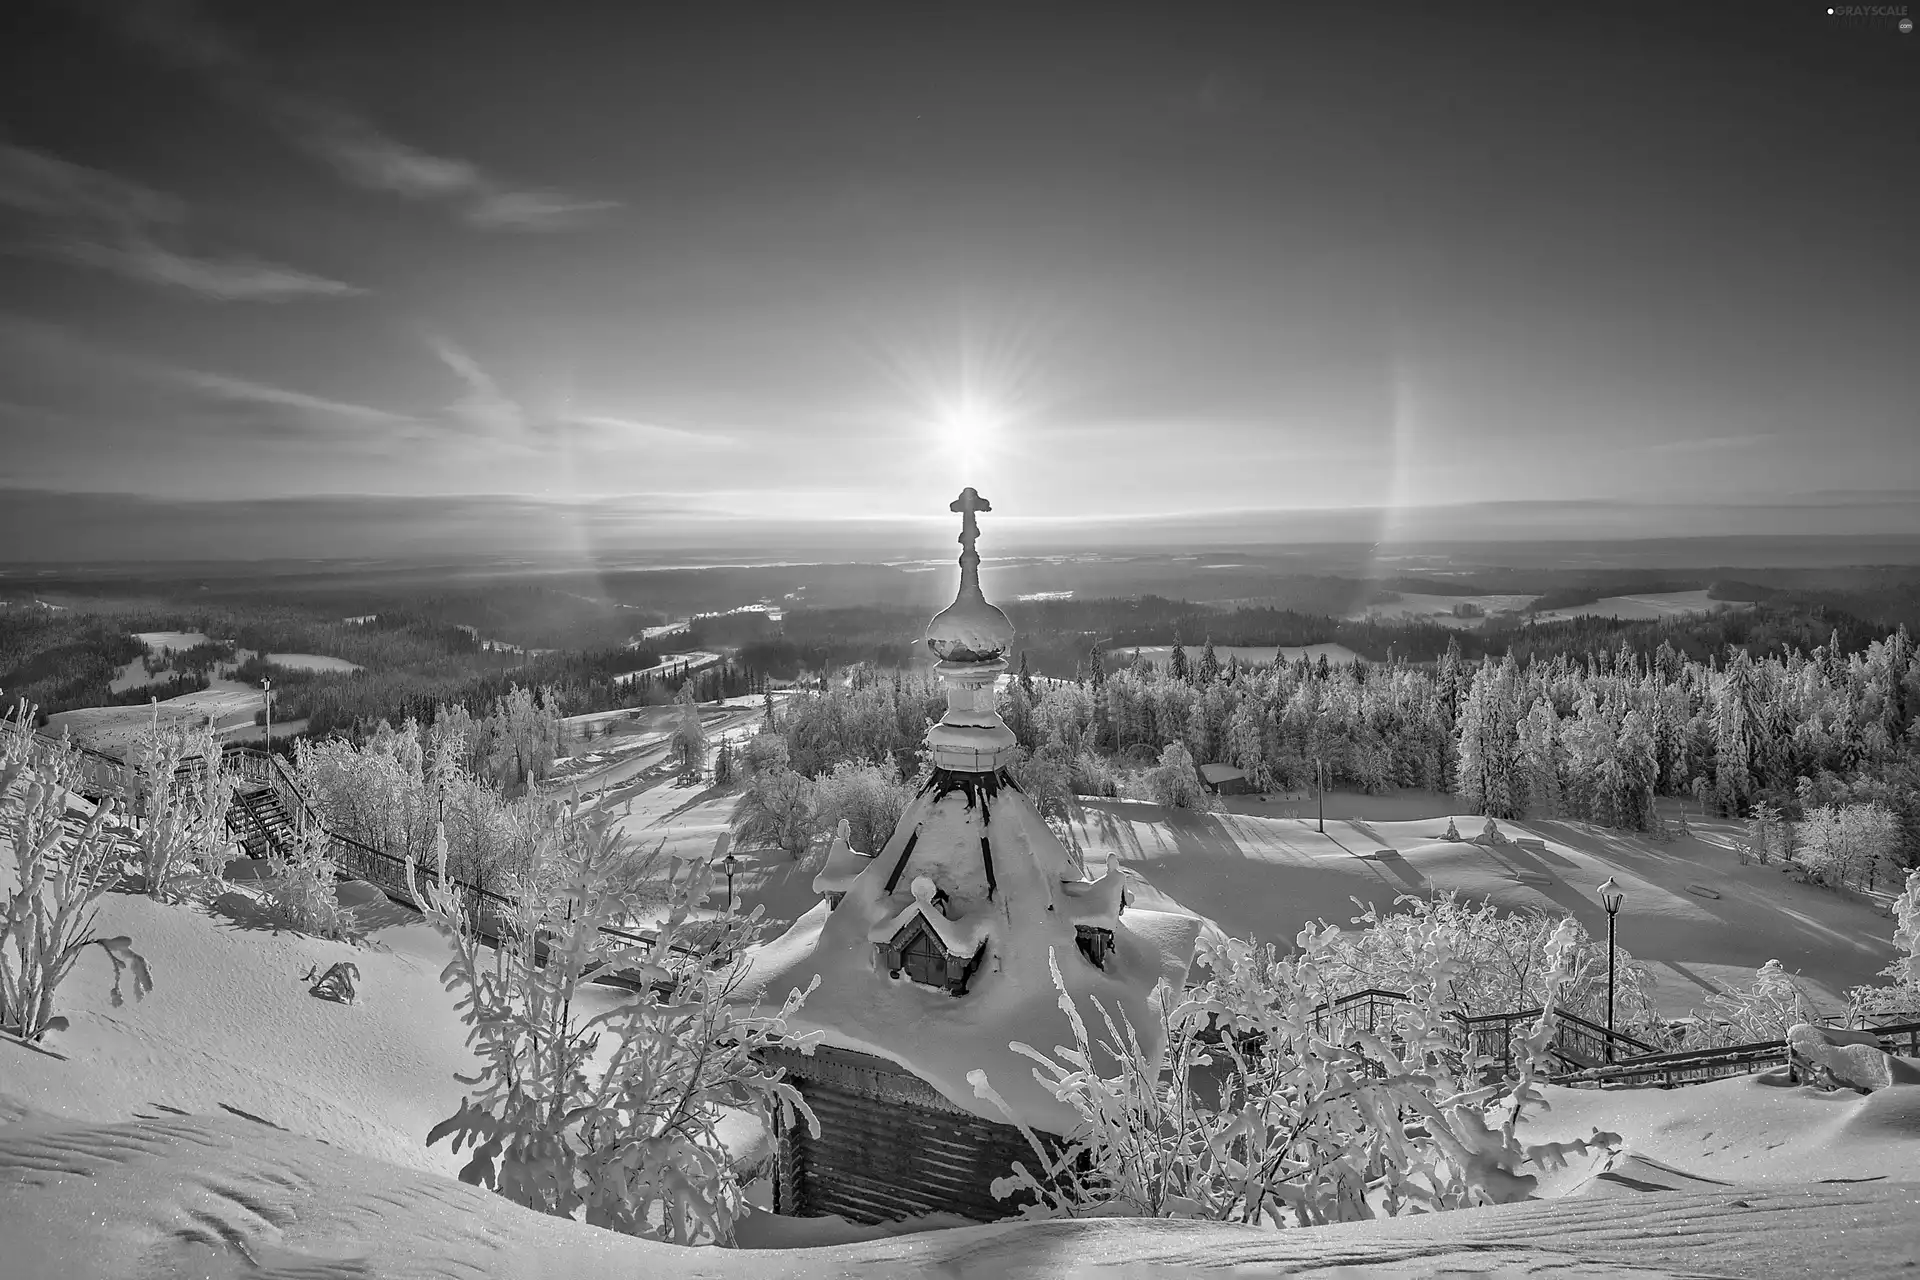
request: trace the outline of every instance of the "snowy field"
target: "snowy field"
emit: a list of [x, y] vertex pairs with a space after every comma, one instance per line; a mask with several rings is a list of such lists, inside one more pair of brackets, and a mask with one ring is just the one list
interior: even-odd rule
[[134, 637], [155, 654], [180, 651], [209, 642], [206, 634], [195, 632], [161, 631], [157, 632], [136, 633]]
[[[1306, 646], [1215, 646], [1216, 657], [1224, 664], [1230, 656], [1236, 656], [1245, 664], [1271, 664], [1277, 657], [1293, 662], [1303, 656], [1315, 660], [1324, 655], [1330, 663], [1350, 663], [1358, 656], [1353, 650], [1336, 643], [1320, 643]], [[1109, 650], [1109, 657], [1115, 661], [1131, 662], [1136, 655], [1153, 662], [1169, 661], [1172, 645], [1154, 646], [1134, 646]], [[1205, 645], [1185, 645], [1190, 660], [1197, 659]]]
[[[56, 737], [70, 731], [76, 741], [93, 749], [125, 757], [139, 736], [153, 721], [155, 712], [151, 705], [80, 708], [48, 716], [47, 733]], [[228, 681], [214, 680], [209, 688], [158, 702], [159, 716], [164, 720], [203, 724], [210, 716], [221, 729], [242, 727], [251, 723], [255, 712], [265, 704], [262, 691]]]
[[[1846, 987], [1870, 982], [1892, 957], [1892, 921], [1860, 902], [1795, 882], [1776, 866], [1741, 865], [1731, 846], [1739, 824], [1714, 819], [1696, 823], [1694, 836], [1663, 845], [1637, 835], [1550, 819], [1500, 825], [1510, 837], [1537, 836], [1540, 850], [1441, 842], [1450, 815], [1462, 836], [1476, 836], [1485, 819], [1444, 809], [1428, 817], [1367, 819], [1356, 815], [1421, 802], [1412, 796], [1330, 796], [1325, 835], [1317, 833], [1313, 799], [1291, 802], [1301, 818], [1259, 816], [1259, 803], [1236, 799], [1233, 811], [1213, 814], [1172, 811], [1141, 802], [1083, 799], [1073, 834], [1087, 852], [1089, 867], [1117, 857], [1153, 886], [1140, 905], [1182, 908], [1211, 919], [1230, 934], [1288, 942], [1309, 919], [1344, 924], [1357, 913], [1352, 898], [1387, 909], [1397, 896], [1451, 890], [1510, 909], [1535, 908], [1575, 915], [1591, 935], [1604, 938], [1607, 923], [1595, 890], [1609, 876], [1618, 879], [1628, 895], [1617, 925], [1618, 945], [1656, 968], [1658, 1004], [1668, 1015], [1684, 1015], [1728, 980], [1750, 981], [1754, 970], [1775, 957], [1822, 1003], [1841, 1008]], [[1697, 885], [1720, 896], [1704, 898], [1689, 887]]]
[[1691, 591], [1608, 597], [1590, 604], [1540, 612], [1534, 616], [1540, 621], [1562, 620], [1580, 616], [1597, 616], [1617, 618], [1623, 620], [1655, 620], [1691, 613], [1702, 613], [1725, 607], [1746, 609], [1748, 605], [1710, 599], [1705, 589]]
[[1470, 629], [1480, 625], [1481, 617], [1458, 618], [1452, 615], [1453, 608], [1460, 604], [1471, 604], [1481, 609], [1484, 615], [1523, 610], [1535, 597], [1531, 595], [1492, 594], [1488, 595], [1460, 596], [1402, 592], [1399, 601], [1370, 605], [1349, 615], [1354, 620], [1373, 618], [1380, 620], [1422, 619], [1442, 625]]
[[269, 653], [264, 655], [264, 660], [270, 664], [289, 669], [324, 672], [350, 672], [362, 670], [360, 665], [335, 657], [301, 653]]
[[175, 673], [168, 671], [149, 674], [145, 668], [143, 658], [136, 658], [123, 665], [109, 683], [109, 692], [117, 694], [133, 688], [164, 682], [172, 678]]

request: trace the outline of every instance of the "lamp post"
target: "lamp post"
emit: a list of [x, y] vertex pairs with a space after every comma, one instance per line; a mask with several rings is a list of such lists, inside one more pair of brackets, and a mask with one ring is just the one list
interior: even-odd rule
[[1608, 917], [1607, 940], [1608, 978], [1606, 1023], [1607, 1033], [1606, 1056], [1610, 1064], [1614, 1059], [1615, 955], [1615, 921], [1624, 899], [1624, 892], [1610, 876], [1599, 888], [1599, 897]]
[[1324, 761], [1316, 760], [1319, 811], [1318, 826], [1319, 833], [1324, 834], [1324, 803], [1325, 781], [1325, 766]]
[[271, 690], [271, 678], [263, 678], [261, 682], [265, 704], [266, 751], [270, 756], [272, 751], [272, 738], [271, 711], [272, 707]]

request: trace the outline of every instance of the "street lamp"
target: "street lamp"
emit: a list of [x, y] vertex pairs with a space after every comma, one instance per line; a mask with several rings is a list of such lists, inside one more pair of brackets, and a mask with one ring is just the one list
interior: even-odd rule
[[261, 685], [263, 690], [265, 705], [266, 751], [270, 756], [272, 751], [271, 714], [272, 703], [271, 694], [271, 678], [262, 678]]
[[1606, 1057], [1610, 1064], [1614, 1059], [1615, 954], [1615, 921], [1624, 899], [1624, 892], [1613, 878], [1609, 877], [1599, 888], [1599, 897], [1608, 917], [1607, 942], [1608, 973]]

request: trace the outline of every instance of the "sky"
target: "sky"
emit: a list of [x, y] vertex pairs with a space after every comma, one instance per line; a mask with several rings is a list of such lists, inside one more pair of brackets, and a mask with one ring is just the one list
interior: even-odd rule
[[801, 523], [944, 524], [955, 491], [975, 484], [1012, 528], [1062, 531], [1227, 519], [1237, 539], [1298, 536], [1301, 511], [1347, 512], [1374, 539], [1473, 529], [1513, 538], [1664, 532], [1920, 532], [1920, 40], [1887, 17], [1801, 4], [549, 5], [31, 1], [11, 8], [0, 79], [0, 502], [42, 531], [26, 558], [56, 558], [63, 509], [166, 555], [215, 541], [244, 558], [251, 530], [318, 554], [422, 536], [656, 544], [765, 538]]

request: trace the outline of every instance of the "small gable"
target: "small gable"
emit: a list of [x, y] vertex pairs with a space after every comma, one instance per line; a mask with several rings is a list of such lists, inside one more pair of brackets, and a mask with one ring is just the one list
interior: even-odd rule
[[984, 943], [970, 955], [956, 954], [948, 950], [926, 916], [915, 911], [892, 938], [877, 945], [881, 967], [892, 977], [905, 977], [919, 984], [940, 989], [955, 997], [964, 994], [969, 979], [985, 949]]

